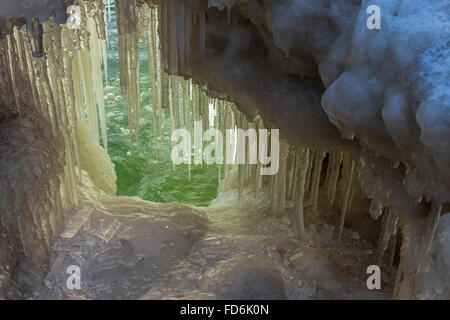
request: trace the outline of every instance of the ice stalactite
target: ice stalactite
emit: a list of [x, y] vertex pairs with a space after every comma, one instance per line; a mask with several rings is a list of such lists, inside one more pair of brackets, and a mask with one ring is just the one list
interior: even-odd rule
[[314, 214], [317, 210], [317, 204], [319, 193], [319, 187], [322, 168], [323, 161], [325, 157], [325, 152], [321, 151], [316, 151], [315, 154], [314, 164], [312, 185], [311, 190], [311, 209]]
[[[245, 176], [245, 164], [240, 163], [243, 161], [239, 161], [239, 154], [238, 157], [238, 207], [240, 208], [242, 204], [242, 199], [244, 190]], [[237, 112], [237, 129], [242, 129], [244, 125], [244, 117], [245, 117], [241, 112]]]
[[298, 173], [297, 177], [296, 200], [295, 210], [294, 217], [295, 217], [294, 221], [296, 222], [294, 225], [297, 237], [300, 237], [305, 234], [304, 213], [304, 204], [305, 186], [306, 176], [309, 165], [309, 149], [297, 150], [297, 158], [299, 163], [297, 173]]
[[289, 150], [289, 146], [286, 141], [282, 140], [280, 142], [280, 161], [278, 173], [274, 175], [271, 190], [272, 195], [271, 206], [272, 213], [276, 216], [280, 216], [284, 214], [286, 205], [286, 159], [288, 155]]
[[326, 185], [327, 189], [326, 190], [327, 198], [329, 207], [332, 208], [334, 203], [339, 175], [343, 156], [343, 152], [339, 150], [336, 150], [336, 151], [332, 153], [331, 160], [333, 161], [329, 162], [329, 166], [331, 166], [331, 172], [329, 180]]
[[442, 205], [434, 203], [431, 210], [429, 220], [429, 224], [428, 231], [426, 235], [425, 246], [425, 255], [429, 255], [429, 254], [431, 250], [434, 237], [438, 224], [442, 209]]
[[[169, 102], [169, 108], [170, 120], [171, 132], [173, 132], [176, 128], [175, 118], [174, 111], [174, 103], [173, 99], [174, 95], [172, 91], [173, 91], [173, 88], [172, 83], [173, 79], [170, 75], [169, 77], [169, 98], [168, 96]], [[173, 163], [173, 170], [175, 170], [175, 163]], [[172, 148], [174, 147], [174, 143], [172, 141]]]
[[204, 53], [205, 47], [205, 42], [206, 28], [205, 21], [206, 17], [206, 13], [205, 12], [201, 12], [200, 14], [199, 12], [199, 44], [200, 52], [203, 53]]
[[347, 169], [346, 168], [345, 183], [343, 193], [342, 205], [341, 210], [341, 216], [339, 228], [339, 233], [338, 240], [341, 241], [343, 229], [344, 228], [345, 218], [349, 204], [351, 201], [350, 196], [351, 198], [351, 189], [353, 181], [355, 162], [348, 154], [344, 159], [344, 165]]
[[107, 5], [108, 17], [108, 21], [111, 21], [111, 0], [107, 0]]
[[[103, 145], [106, 151], [108, 146], [107, 139], [106, 114], [105, 112], [104, 97], [101, 63], [102, 63], [101, 59], [106, 60], [106, 51], [103, 47], [103, 40], [98, 38], [96, 28], [96, 24], [93, 18], [88, 17], [86, 22], [87, 30], [90, 34], [89, 39], [89, 43], [90, 49], [88, 53], [90, 58], [90, 62], [92, 70], [92, 74], [85, 73], [85, 77], [92, 77], [92, 81], [95, 98], [98, 107], [98, 111], [102, 136]], [[95, 106], [92, 106], [93, 108], [92, 112], [97, 114]], [[105, 67], [108, 63], [104, 63]]]
[[121, 92], [126, 96], [128, 111], [128, 115], [130, 131], [131, 136], [134, 130], [137, 145], [139, 142], [139, 129], [140, 107], [139, 72], [139, 47], [138, 38], [139, 36], [137, 28], [138, 24], [145, 22], [138, 20], [137, 10], [142, 10], [136, 6], [137, 0], [116, 0], [115, 5], [117, 21], [119, 54], [120, 80]]
[[382, 224], [382, 228], [378, 242], [377, 251], [376, 253], [377, 265], [381, 265], [382, 260], [385, 253], [388, 247], [390, 240], [396, 235], [397, 231], [398, 215], [392, 210], [388, 210], [383, 216]]
[[306, 176], [305, 185], [305, 190], [309, 191], [310, 189], [311, 181], [313, 173], [313, 168], [315, 157], [315, 155], [316, 151], [310, 149], [308, 165]]
[[155, 15], [153, 9], [148, 8], [145, 12], [146, 12], [147, 24], [147, 34], [146, 32], [147, 39], [148, 61], [149, 66], [151, 89], [152, 112], [153, 114], [153, 128], [155, 152], [155, 157], [158, 161], [158, 132], [159, 122], [158, 120], [160, 108], [159, 94], [158, 71], [157, 56], [158, 44], [156, 38], [157, 30], [154, 29], [157, 25], [155, 21]]
[[[184, 115], [184, 119], [185, 129], [187, 129], [191, 134], [191, 101], [190, 97], [191, 93], [190, 90], [191, 86], [191, 82], [189, 81], [183, 81], [183, 95]], [[188, 166], [188, 176], [189, 182], [191, 179], [191, 164], [189, 161]]]

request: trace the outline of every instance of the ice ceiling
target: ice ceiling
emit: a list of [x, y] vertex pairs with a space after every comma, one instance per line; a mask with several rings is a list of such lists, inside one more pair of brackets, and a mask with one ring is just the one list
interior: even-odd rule
[[[282, 138], [297, 148], [316, 150], [314, 163], [321, 163], [328, 152], [329, 171], [338, 171], [326, 179], [334, 181], [344, 158], [346, 185], [351, 185], [354, 170], [366, 198], [373, 199], [369, 214], [376, 219], [385, 207], [399, 215], [403, 238], [403, 290], [411, 293], [428, 271], [420, 270], [421, 261], [426, 257], [441, 214], [450, 208], [450, 3], [440, 0], [362, 0], [316, 0], [173, 0], [165, 1], [115, 0], [118, 19], [121, 90], [127, 97], [131, 131], [139, 132], [139, 67], [138, 44], [146, 35], [153, 39], [148, 48], [155, 70], [151, 77], [160, 94], [153, 98], [163, 106], [157, 112], [173, 113], [173, 128], [189, 124], [183, 100], [189, 99], [188, 87], [193, 83], [194, 120], [205, 114], [210, 98], [232, 110], [237, 107], [245, 116], [235, 116], [242, 127], [252, 126], [256, 117], [268, 128], [279, 128]], [[0, 118], [4, 123], [15, 114], [26, 116], [20, 130], [8, 131], [8, 125], [1, 124], [3, 137], [16, 135], [21, 139], [36, 139], [48, 149], [66, 147], [68, 154], [54, 153], [70, 162], [81, 162], [73, 141], [81, 111], [73, 107], [84, 100], [88, 107], [87, 117], [93, 134], [98, 136], [96, 105], [99, 109], [102, 138], [106, 137], [102, 104], [102, 89], [87, 75], [100, 71], [105, 36], [101, 1], [74, 1], [84, 4], [83, 14], [86, 19], [81, 30], [71, 31], [46, 22], [52, 16], [56, 24], [65, 22], [65, 9], [72, 1], [5, 1], [0, 2], [0, 72]], [[38, 181], [50, 184], [50, 194], [55, 197], [60, 184], [64, 185], [72, 200], [76, 201], [74, 166], [63, 167], [64, 160], [55, 158], [43, 171], [33, 173]], [[381, 30], [369, 30], [366, 25], [368, 6], [373, 4], [381, 7]], [[47, 96], [41, 103], [54, 110], [46, 116], [53, 121], [53, 135], [44, 125], [45, 112], [36, 112], [32, 102]], [[20, 164], [8, 163], [18, 172], [28, 173], [23, 162], [40, 160], [16, 150]], [[55, 91], [68, 96], [69, 101], [50, 101], [47, 94], [54, 90], [52, 81], [59, 81]], [[21, 202], [14, 195], [6, 194], [1, 204], [11, 216], [16, 209], [4, 204]], [[26, 31], [12, 27], [24, 24], [28, 27], [33, 55], [22, 47], [28, 45]], [[33, 83], [45, 78], [46, 69], [51, 63], [61, 69], [50, 68], [49, 78], [33, 89]], [[19, 188], [17, 174], [5, 173], [8, 183]], [[173, 103], [173, 91], [177, 92], [177, 109], [163, 107]], [[48, 227], [31, 228], [30, 232], [51, 233]], [[19, 89], [23, 78], [30, 83], [23, 91]], [[307, 162], [310, 156], [303, 151], [297, 156]], [[45, 32], [54, 32], [53, 38], [42, 37]], [[320, 167], [312, 179], [320, 180]], [[57, 229], [58, 221], [45, 222]], [[47, 139], [39, 133], [29, 134], [33, 130], [52, 137]], [[53, 174], [65, 171], [63, 179]], [[36, 59], [45, 53], [48, 60]], [[58, 129], [66, 133], [58, 138]], [[57, 211], [63, 205], [55, 201]], [[72, 67], [75, 75], [70, 79]]]

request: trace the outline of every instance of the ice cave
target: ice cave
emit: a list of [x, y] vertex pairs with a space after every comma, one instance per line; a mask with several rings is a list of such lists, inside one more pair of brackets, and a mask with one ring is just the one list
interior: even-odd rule
[[[232, 299], [237, 300], [390, 299], [450, 299], [450, 2], [439, 0], [0, 0], [0, 299]], [[173, 162], [174, 133], [182, 128], [189, 138], [187, 163]], [[269, 164], [251, 156], [254, 151], [277, 158], [275, 174], [261, 174]], [[207, 162], [203, 156], [209, 151], [231, 161]], [[370, 270], [379, 270], [379, 283], [370, 286]], [[70, 282], [71, 269], [82, 271], [78, 281]], [[221, 138], [202, 139], [211, 132], [224, 132]], [[243, 131], [244, 148], [234, 145]], [[371, 19], [379, 19], [378, 26], [370, 27]]]

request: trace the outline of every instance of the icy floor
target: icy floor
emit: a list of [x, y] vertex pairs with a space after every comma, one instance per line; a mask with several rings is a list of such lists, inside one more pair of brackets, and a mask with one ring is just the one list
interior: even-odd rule
[[[109, 196], [98, 194], [82, 193], [83, 204], [68, 222], [66, 229], [54, 245], [50, 271], [46, 279], [46, 286], [29, 298], [40, 299], [56, 298], [61, 299], [79, 298], [94, 299], [363, 299], [390, 298], [392, 289], [388, 282], [383, 282], [382, 289], [376, 292], [366, 289], [366, 269], [374, 255], [374, 247], [362, 239], [357, 240], [351, 230], [346, 230], [342, 244], [338, 243], [331, 227], [321, 223], [317, 224], [302, 242], [294, 238], [290, 230], [288, 217], [277, 219], [265, 214], [267, 203], [261, 195], [246, 193], [242, 209], [237, 209], [237, 192], [233, 190], [223, 194], [207, 208], [197, 208], [176, 203], [166, 204], [146, 202], [137, 198]], [[80, 289], [69, 290], [66, 283], [69, 276], [66, 272], [69, 265], [80, 266]], [[389, 280], [388, 276], [383, 274], [381, 280]]]

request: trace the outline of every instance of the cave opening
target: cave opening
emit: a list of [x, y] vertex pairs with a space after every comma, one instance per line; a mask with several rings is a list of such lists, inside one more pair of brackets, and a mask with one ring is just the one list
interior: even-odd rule
[[[20, 17], [5, 25], [0, 18], [0, 28], [9, 28], [0, 41], [0, 158], [2, 165], [0, 212], [0, 287], [8, 298], [69, 298], [76, 294], [89, 299], [221, 298], [228, 299], [364, 299], [417, 296], [410, 283], [443, 288], [441, 259], [447, 216], [445, 152], [437, 152], [428, 135], [421, 135], [423, 145], [411, 142], [399, 145], [399, 138], [418, 137], [416, 123], [408, 127], [406, 88], [382, 91], [378, 70], [358, 56], [366, 54], [351, 42], [361, 40], [348, 35], [358, 22], [356, 1], [344, 0], [336, 7], [321, 3], [299, 11], [300, 0], [290, 10], [276, 3], [235, 1], [226, 6], [215, 1], [78, 0], [81, 25], [74, 29], [62, 24], [59, 16], [42, 21]], [[250, 163], [252, 144], [244, 142], [245, 161], [235, 164], [196, 162], [190, 153], [189, 164], [175, 165], [172, 159], [175, 143], [170, 136], [178, 130], [211, 134], [215, 128], [221, 133], [229, 129], [245, 132], [244, 141], [260, 141], [263, 132], [270, 132], [267, 146], [256, 145], [278, 164], [275, 174], [260, 174], [268, 163]], [[224, 156], [239, 160], [236, 134], [200, 143], [201, 149], [214, 146], [212, 157], [217, 157], [217, 148], [222, 148]], [[382, 269], [382, 290], [371, 292], [365, 284], [368, 267], [375, 265]], [[66, 287], [66, 266], [82, 268], [85, 281], [80, 290]], [[424, 133], [429, 119], [419, 113], [418, 121]], [[361, 101], [368, 97], [379, 99], [365, 109]], [[280, 9], [289, 11], [289, 19], [280, 18]], [[189, 148], [194, 155], [198, 146], [194, 143]], [[420, 264], [433, 263], [432, 268], [422, 268]]]

